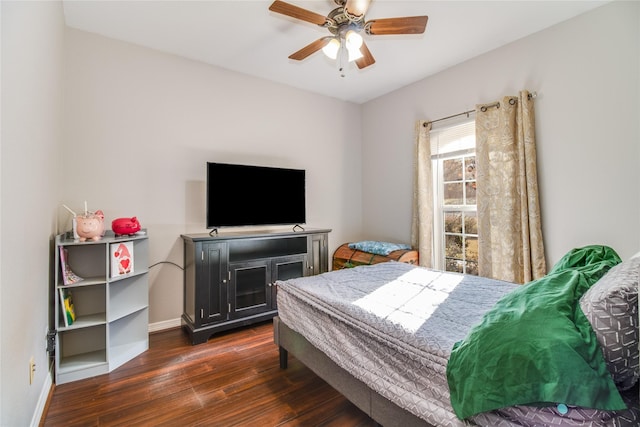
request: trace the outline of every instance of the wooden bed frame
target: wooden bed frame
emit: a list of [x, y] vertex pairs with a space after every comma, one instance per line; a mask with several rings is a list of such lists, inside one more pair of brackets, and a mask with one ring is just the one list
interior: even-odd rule
[[273, 319], [274, 333], [274, 342], [279, 346], [280, 358], [280, 368], [287, 369], [288, 353], [290, 353], [301, 362], [379, 424], [385, 427], [391, 427], [432, 426], [424, 420], [414, 415], [382, 396], [335, 363], [321, 351], [315, 347], [301, 335], [288, 327], [276, 315]]

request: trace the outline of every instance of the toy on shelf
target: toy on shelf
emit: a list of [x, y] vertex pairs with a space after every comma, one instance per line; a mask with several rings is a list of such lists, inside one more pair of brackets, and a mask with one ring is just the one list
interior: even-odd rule
[[136, 233], [141, 230], [141, 225], [136, 217], [132, 217], [130, 218], [119, 218], [112, 221], [112, 230], [116, 236], [123, 235], [132, 235]]
[[85, 214], [76, 216], [77, 233], [81, 242], [88, 240], [99, 241], [104, 234], [104, 216], [103, 211], [99, 210], [92, 213], [90, 212], [85, 212]]
[[100, 210], [93, 212], [88, 211], [86, 202], [85, 200], [84, 214], [79, 215], [65, 205], [62, 206], [74, 215], [74, 238], [77, 237], [82, 242], [89, 240], [96, 241], [100, 240], [105, 235], [104, 220], [104, 213]]

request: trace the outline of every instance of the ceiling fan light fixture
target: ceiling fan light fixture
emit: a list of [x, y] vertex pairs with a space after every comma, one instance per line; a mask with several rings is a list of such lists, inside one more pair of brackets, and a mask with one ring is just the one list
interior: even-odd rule
[[363, 19], [364, 15], [369, 7], [370, 0], [346, 0], [344, 3], [344, 12], [347, 18], [351, 21], [357, 21]]
[[353, 30], [346, 31], [345, 40], [346, 47], [350, 50], [354, 49], [359, 50], [363, 43], [363, 39], [361, 35], [357, 31]]
[[341, 45], [340, 41], [336, 38], [332, 38], [322, 49], [323, 53], [328, 57], [333, 60], [337, 59], [338, 52], [341, 46]]
[[427, 23], [428, 15], [376, 19], [367, 21], [364, 17], [372, 0], [334, 0], [337, 6], [325, 16], [281, 0], [274, 0], [268, 10], [290, 17], [318, 25], [327, 29], [333, 35], [320, 38], [289, 55], [289, 59], [301, 61], [320, 50], [329, 58], [336, 61], [342, 77], [344, 77], [349, 62], [354, 60], [359, 70], [373, 65], [376, 61], [361, 35], [420, 34], [424, 33]]

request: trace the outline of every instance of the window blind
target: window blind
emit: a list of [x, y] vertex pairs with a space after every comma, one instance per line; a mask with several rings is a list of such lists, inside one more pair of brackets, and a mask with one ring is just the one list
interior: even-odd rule
[[432, 156], [435, 156], [464, 150], [475, 149], [475, 119], [468, 122], [446, 127], [441, 129], [432, 130], [430, 134], [431, 150]]

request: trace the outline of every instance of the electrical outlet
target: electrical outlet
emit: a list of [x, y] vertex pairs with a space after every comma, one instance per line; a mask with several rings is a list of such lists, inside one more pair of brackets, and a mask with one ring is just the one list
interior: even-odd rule
[[35, 373], [36, 366], [35, 364], [34, 357], [32, 356], [29, 361], [29, 382], [30, 386], [33, 382], [33, 380]]

